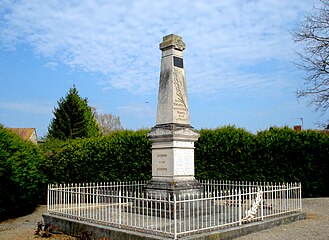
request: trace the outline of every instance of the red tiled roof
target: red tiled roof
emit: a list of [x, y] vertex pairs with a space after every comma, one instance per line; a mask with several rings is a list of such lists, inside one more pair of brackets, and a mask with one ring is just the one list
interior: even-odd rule
[[11, 131], [14, 132], [19, 135], [19, 136], [25, 140], [30, 140], [31, 137], [34, 132], [35, 132], [35, 128], [7, 128]]

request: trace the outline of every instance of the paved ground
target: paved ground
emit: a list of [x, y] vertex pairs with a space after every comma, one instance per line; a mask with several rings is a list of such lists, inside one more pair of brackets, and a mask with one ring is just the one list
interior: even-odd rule
[[[237, 238], [235, 240], [293, 240], [329, 240], [329, 198], [316, 198], [314, 199], [303, 199], [303, 208], [306, 213], [307, 211], [307, 219], [289, 224], [280, 226]], [[19, 240], [42, 239], [34, 234], [37, 227], [37, 223], [41, 220], [41, 214], [46, 211], [46, 206], [39, 206], [33, 214], [14, 219], [7, 220], [3, 222], [0, 222], [0, 239], [7, 240]], [[72, 237], [61, 234], [54, 234], [50, 239], [72, 240], [79, 239]]]
[[263, 240], [267, 239], [274, 240], [329, 240], [329, 198], [317, 198], [313, 199], [303, 199], [303, 211], [307, 213], [306, 216], [306, 220], [298, 221], [287, 225], [283, 225], [269, 229], [243, 236], [235, 239], [238, 240]]

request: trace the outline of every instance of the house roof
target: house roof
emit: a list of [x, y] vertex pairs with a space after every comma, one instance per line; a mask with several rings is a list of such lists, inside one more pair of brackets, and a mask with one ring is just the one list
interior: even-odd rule
[[325, 133], [329, 135], [329, 129], [326, 129], [322, 130], [317, 130], [320, 132]]
[[11, 131], [14, 132], [19, 135], [19, 136], [25, 140], [30, 140], [31, 136], [32, 136], [32, 134], [36, 132], [35, 128], [7, 128]]

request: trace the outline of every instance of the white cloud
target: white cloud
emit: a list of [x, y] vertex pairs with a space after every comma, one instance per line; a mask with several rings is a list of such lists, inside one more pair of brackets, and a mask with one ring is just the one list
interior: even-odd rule
[[269, 86], [281, 87], [277, 79], [257, 72], [240, 71], [241, 66], [254, 66], [274, 59], [287, 64], [293, 56], [291, 36], [289, 32], [303, 11], [311, 10], [313, 1], [290, 0], [246, 1], [233, 0], [213, 1], [153, 1], [149, 0], [133, 1], [62, 1], [58, 0], [48, 1], [31, 0], [27, 1], [4, 1], [0, 15], [0, 42], [5, 46], [13, 48], [21, 43], [32, 45], [35, 53], [49, 58], [51, 63], [61, 61], [69, 66], [91, 72], [99, 72], [104, 74], [108, 80], [104, 84], [104, 88], [108, 87], [127, 90], [136, 93], [155, 92], [159, 76], [160, 52], [158, 45], [164, 35], [174, 33], [181, 35], [187, 46], [185, 55], [188, 83], [192, 90], [201, 92], [216, 91], [229, 86], [236, 89], [250, 89], [250, 85], [258, 89], [265, 89]]
[[22, 112], [40, 114], [51, 114], [53, 109], [53, 107], [49, 105], [36, 103], [29, 103], [23, 102], [25, 103], [19, 102], [0, 102], [0, 109], [4, 109]]
[[57, 62], [49, 61], [51, 62], [47, 62], [45, 65], [45, 67], [49, 68], [53, 70], [55, 70], [57, 68], [58, 64]]

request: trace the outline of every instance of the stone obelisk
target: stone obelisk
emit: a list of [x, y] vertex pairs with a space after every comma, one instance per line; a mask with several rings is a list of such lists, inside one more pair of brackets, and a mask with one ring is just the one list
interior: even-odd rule
[[180, 36], [172, 34], [163, 37], [163, 42], [160, 43], [160, 49], [162, 52], [161, 67], [158, 96], [158, 102], [156, 124], [148, 135], [149, 140], [152, 142], [152, 179], [147, 187], [147, 191], [170, 191], [185, 192], [196, 191], [201, 188], [194, 176], [194, 142], [198, 140], [199, 134], [193, 130], [190, 124], [190, 119], [184, 67], [183, 52], [185, 48], [185, 44]]

